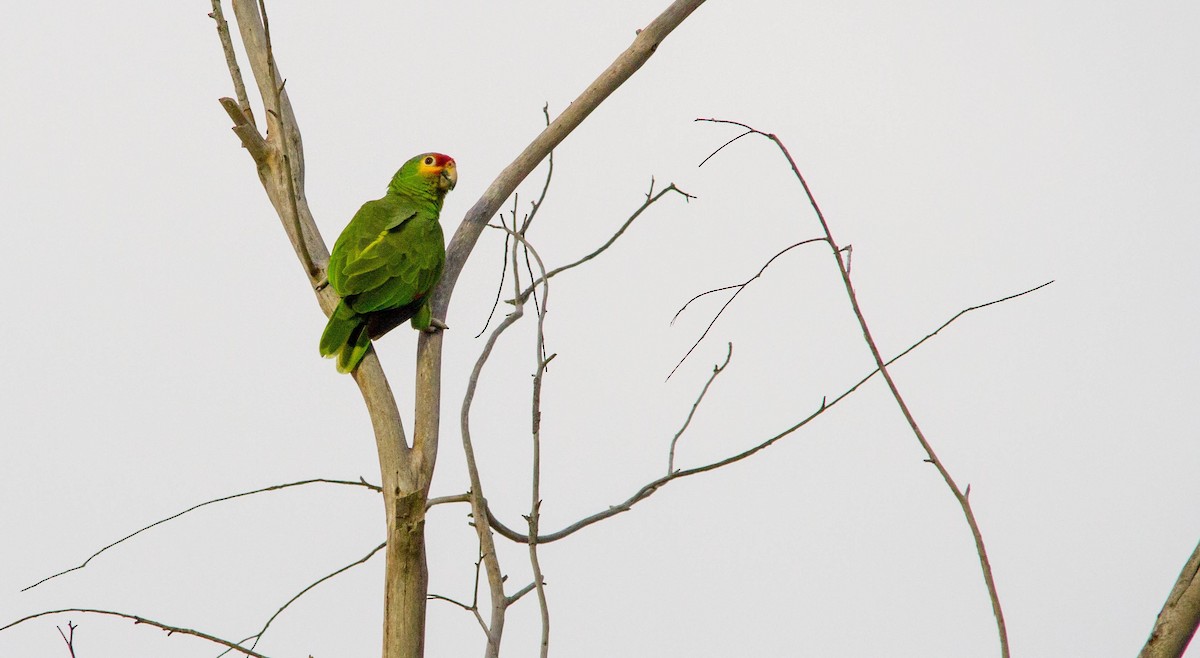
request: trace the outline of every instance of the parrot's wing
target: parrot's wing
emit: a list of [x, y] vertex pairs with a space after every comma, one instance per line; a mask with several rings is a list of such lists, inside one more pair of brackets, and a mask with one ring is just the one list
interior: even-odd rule
[[378, 288], [393, 276], [391, 270], [397, 257], [396, 249], [401, 245], [397, 235], [409, 221], [418, 214], [418, 210], [410, 204], [390, 202], [382, 199], [365, 203], [353, 218], [336, 243], [329, 263], [328, 274], [330, 282], [339, 295], [346, 297], [363, 293]]
[[379, 284], [357, 294], [352, 306], [360, 313], [401, 307], [419, 300], [436, 285], [444, 265], [444, 237], [439, 223], [433, 217], [419, 214], [392, 230], [385, 232], [371, 248], [374, 257], [378, 259], [378, 266], [353, 276], [355, 282], [370, 280]]

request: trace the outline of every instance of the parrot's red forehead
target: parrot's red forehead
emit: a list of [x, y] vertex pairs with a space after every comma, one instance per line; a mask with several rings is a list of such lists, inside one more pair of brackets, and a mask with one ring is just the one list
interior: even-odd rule
[[444, 167], [449, 164], [454, 164], [454, 159], [447, 155], [440, 153], [431, 153], [427, 155], [435, 160], [434, 166], [440, 167]]

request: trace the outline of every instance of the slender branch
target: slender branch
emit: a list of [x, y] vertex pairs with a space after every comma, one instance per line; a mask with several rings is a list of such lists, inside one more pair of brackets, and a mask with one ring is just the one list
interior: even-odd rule
[[497, 308], [498, 308], [507, 274], [508, 268], [508, 256], [509, 242], [512, 237], [505, 233], [505, 238], [502, 256], [502, 268], [501, 275], [494, 300], [493, 305], [489, 311], [484, 327], [480, 331], [474, 338], [478, 338], [486, 332]]
[[61, 627], [56, 626], [56, 629], [66, 644], [68, 649], [70, 658], [76, 658], [73, 642], [74, 638], [74, 630], [78, 627], [70, 621], [67, 621], [68, 632], [64, 633]]
[[534, 288], [546, 280], [589, 261], [595, 258], [612, 246], [625, 232], [634, 221], [648, 208], [664, 196], [672, 192], [682, 195], [687, 201], [696, 197], [681, 190], [672, 183], [656, 194], [653, 193], [654, 181], [652, 177], [649, 192], [645, 195], [646, 199], [630, 216], [607, 241], [590, 253], [579, 259], [566, 265], [555, 268], [546, 273], [544, 277], [534, 281], [520, 294], [524, 297], [531, 294]]
[[701, 167], [725, 148], [744, 137], [755, 133], [756, 131], [742, 124], [736, 124], [736, 122], [727, 122], [730, 123], [734, 123], [737, 125], [743, 125], [746, 131], [727, 141], [707, 156], [697, 167]]
[[426, 503], [426, 508], [427, 510], [437, 505], [451, 503], [469, 503], [471, 498], [469, 493], [468, 493], [440, 497], [429, 499]]
[[474, 607], [468, 605], [446, 596], [434, 593], [430, 593], [426, 597], [431, 600], [439, 600], [447, 602], [459, 607], [466, 611], [471, 612], [475, 611]]
[[[548, 165], [546, 177], [543, 186], [542, 190], [537, 200], [531, 202], [531, 211], [525, 218], [519, 231], [523, 235], [525, 235], [538, 211], [541, 207], [545, 199], [552, 180], [554, 165], [554, 151], [552, 148], [547, 156]], [[543, 112], [546, 126], [549, 127], [551, 121], [548, 110], [548, 102], [543, 107]], [[515, 215], [514, 217], [514, 227], [515, 225]]]
[[123, 542], [132, 538], [143, 532], [206, 506], [246, 496], [316, 483], [356, 486], [364, 487], [376, 491], [380, 491], [380, 487], [368, 483], [363, 480], [353, 481], [318, 478], [271, 486], [213, 499], [194, 505], [184, 510], [143, 527], [99, 549], [80, 564], [44, 578], [20, 590], [27, 591], [48, 581], [71, 572], [82, 569], [88, 565], [94, 558]]
[[227, 22], [224, 17], [221, 5], [221, 0], [211, 0], [213, 11], [208, 15], [214, 20], [226, 59], [227, 67], [231, 75], [237, 101], [237, 106], [251, 126], [255, 125], [252, 110], [248, 98], [242, 74], [238, 64]]
[[[766, 448], [798, 430], [852, 394], [881, 370], [877, 367], [868, 374], [832, 400], [823, 399], [818, 409], [800, 421], [767, 439], [744, 451], [707, 465], [672, 472], [645, 485], [624, 501], [580, 520], [555, 532], [538, 536], [536, 541], [541, 545], [562, 539], [590, 525], [630, 510], [637, 503], [649, 497], [666, 484], [682, 478], [710, 471], [742, 460]], [[885, 365], [891, 365], [907, 355], [932, 338], [955, 321], [968, 313], [1023, 296], [1045, 287], [1052, 282], [1048, 282], [1025, 291], [965, 309], [957, 313], [935, 330], [919, 340], [888, 361]], [[528, 536], [516, 531], [501, 522], [488, 510], [487, 517], [491, 526], [499, 535], [518, 543], [528, 543]]]
[[770, 258], [753, 277], [742, 283], [710, 290], [693, 297], [678, 310], [671, 320], [672, 324], [691, 303], [709, 294], [735, 288], [735, 292], [722, 306], [710, 321], [701, 335], [689, 349], [667, 376], [668, 380], [688, 358], [708, 334], [711, 329], [724, 312], [749, 284], [761, 277], [766, 270], [774, 261], [793, 249], [801, 246], [818, 242], [827, 242], [826, 238], [813, 238], [796, 243], [787, 247]]
[[83, 608], [67, 608], [45, 611], [24, 617], [1, 627], [0, 632], [31, 620], [50, 615], [73, 612], [103, 615], [122, 618], [130, 620], [137, 624], [143, 624], [161, 629], [169, 634], [179, 634], [188, 635], [209, 641], [229, 648], [251, 658], [268, 658], [268, 657], [238, 644], [200, 631], [166, 624], [140, 616], [106, 610]]
[[547, 658], [550, 626], [549, 610], [544, 587], [544, 578], [537, 550], [537, 541], [541, 501], [540, 493], [541, 431], [541, 393], [547, 365], [555, 356], [546, 357], [544, 325], [549, 308], [549, 284], [544, 263], [537, 251], [528, 243], [523, 230], [514, 236], [524, 247], [527, 259], [532, 254], [541, 274], [542, 304], [537, 313], [535, 357], [536, 367], [532, 388], [531, 403], [531, 436], [532, 440], [531, 497], [530, 513], [528, 517], [528, 550], [541, 616], [540, 658]]
[[800, 183], [822, 227], [834, 257], [853, 311], [863, 333], [864, 339], [893, 397], [914, 435], [927, 455], [927, 461], [933, 464], [960, 505], [974, 539], [978, 556], [996, 621], [1002, 658], [1007, 658], [1010, 654], [1004, 617], [990, 564], [980, 529], [970, 504], [968, 495], [959, 488], [923, 433], [887, 368], [866, 321], [852, 284], [848, 267], [842, 255], [842, 250], [834, 239], [828, 224], [811, 190], [787, 148], [776, 135], [762, 132], [741, 123], [722, 120], [699, 119], [705, 121], [737, 125], [767, 138], [775, 144], [784, 156], [797, 179]]
[[1197, 546], [1184, 566], [1156, 621], [1153, 630], [1138, 658], [1178, 658], [1184, 654], [1200, 623], [1200, 543]]
[[251, 649], [255, 648], [271, 624], [281, 613], [302, 596], [322, 583], [354, 567], [365, 563], [386, 546], [386, 542], [377, 546], [361, 558], [326, 575], [305, 587], [280, 607], [266, 622], [258, 632], [242, 640], [242, 642], [252, 639]]
[[691, 408], [683, 424], [671, 440], [669, 451], [667, 474], [674, 472], [674, 465], [676, 446], [679, 439], [689, 426], [696, 412], [712, 384], [728, 365], [732, 355], [732, 343], [729, 342], [726, 358], [722, 364], [714, 365], [713, 371]]
[[474, 524], [480, 546], [481, 560], [486, 568], [491, 604], [490, 623], [486, 624], [480, 619], [487, 636], [486, 658], [498, 657], [509, 600], [504, 593], [504, 576], [501, 570], [489, 524], [480, 520], [489, 518], [488, 508], [474, 452], [470, 428], [470, 412], [482, 370], [489, 358], [499, 337], [523, 316], [523, 306], [519, 304], [490, 334], [474, 366], [469, 378], [460, 412], [460, 431], [471, 488], [472, 517], [477, 520]]
[[473, 590], [473, 599], [471, 605], [469, 606], [454, 599], [440, 594], [429, 594], [426, 599], [433, 600], [441, 600], [452, 604], [472, 613], [474, 617], [478, 622], [486, 637], [490, 637], [490, 633], [487, 625], [479, 612], [478, 605], [478, 590], [480, 571], [483, 557], [481, 553], [480, 559], [475, 562], [475, 576]]

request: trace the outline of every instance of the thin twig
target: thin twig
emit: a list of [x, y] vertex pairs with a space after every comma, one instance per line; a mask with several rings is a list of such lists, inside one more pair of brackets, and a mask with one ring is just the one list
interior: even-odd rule
[[209, 505], [251, 495], [293, 487], [317, 483], [357, 486], [363, 487], [376, 491], [380, 491], [380, 487], [368, 483], [364, 480], [352, 481], [317, 478], [267, 487], [222, 497], [194, 505], [182, 511], [157, 521], [139, 529], [105, 546], [94, 553], [78, 565], [44, 578], [29, 586], [25, 587], [20, 591], [27, 591], [48, 581], [71, 572], [82, 569], [88, 565], [94, 558], [123, 542], [145, 531], [172, 520], [198, 509]]
[[490, 637], [490, 633], [487, 625], [479, 612], [478, 605], [478, 591], [480, 568], [483, 561], [483, 555], [481, 554], [480, 559], [475, 562], [475, 574], [472, 604], [469, 606], [454, 599], [443, 595], [432, 593], [427, 595], [427, 600], [441, 600], [452, 604], [472, 613], [474, 617], [478, 622], [486, 637]]
[[973, 536], [996, 622], [1002, 657], [1006, 658], [1010, 655], [1005, 621], [993, 575], [981, 532], [967, 496], [957, 485], [944, 465], [938, 457], [912, 414], [891, 375], [873, 338], [857, 298], [842, 251], [833, 237], [828, 224], [811, 190], [787, 148], [776, 135], [759, 131], [739, 122], [709, 119], [699, 120], [737, 125], [765, 137], [774, 143], [784, 156], [797, 179], [800, 183], [822, 227], [834, 257], [853, 311], [863, 333], [864, 339], [893, 397], [916, 438], [928, 457], [927, 461], [933, 464], [960, 505]]
[[255, 122], [247, 94], [242, 74], [238, 64], [227, 22], [224, 17], [221, 5], [221, 0], [210, 0], [214, 11], [208, 15], [214, 19], [218, 33], [226, 59], [227, 67], [231, 75], [238, 106], [250, 125], [254, 126]]
[[[547, 156], [548, 164], [546, 177], [543, 186], [543, 188], [537, 200], [531, 202], [531, 211], [526, 217], [519, 231], [522, 235], [526, 234], [534, 218], [544, 202], [550, 186], [552, 179], [554, 167], [554, 151], [552, 148]], [[551, 121], [548, 111], [548, 102], [543, 107], [543, 112], [546, 126], [549, 127]]]
[[673, 437], [670, 444], [667, 474], [674, 472], [674, 465], [676, 446], [679, 439], [689, 426], [696, 412], [712, 384], [728, 365], [732, 355], [732, 341], [728, 345], [726, 358], [722, 364], [714, 365], [713, 371], [692, 406], [683, 424]]
[[427, 510], [437, 505], [452, 503], [470, 503], [470, 494], [467, 493], [448, 496], [444, 496], [430, 499], [426, 502], [426, 508]]
[[480, 617], [480, 624], [484, 627], [487, 638], [485, 658], [495, 658], [499, 653], [499, 647], [503, 632], [506, 613], [509, 601], [504, 592], [504, 578], [496, 553], [493, 537], [488, 522], [481, 521], [490, 517], [474, 452], [470, 429], [470, 411], [483, 367], [488, 360], [500, 336], [523, 316], [523, 306], [518, 303], [513, 310], [490, 334], [474, 366], [469, 378], [460, 412], [460, 431], [471, 488], [472, 517], [477, 520], [474, 524], [479, 542], [481, 558], [487, 575], [491, 604], [490, 623], [485, 624]]
[[74, 638], [74, 630], [78, 627], [69, 620], [67, 621], [68, 632], [64, 633], [61, 627], [55, 626], [67, 646], [70, 658], [76, 658], [73, 642]]
[[[664, 196], [672, 192], [679, 194], [689, 200], [696, 197], [681, 190], [672, 183], [656, 194], [653, 193], [655, 179], [651, 178], [650, 190], [646, 195], [646, 200], [636, 209], [607, 241], [590, 253], [579, 259], [566, 265], [555, 268], [546, 273], [544, 278], [547, 280], [561, 273], [583, 264], [597, 257], [614, 244], [625, 232], [634, 221], [648, 208]], [[534, 288], [542, 283], [542, 278], [533, 282], [520, 293], [523, 297], [531, 294]]]
[[493, 305], [489, 311], [484, 327], [475, 336], [476, 339], [483, 335], [487, 330], [501, 299], [504, 284], [506, 280], [508, 268], [508, 252], [511, 236], [506, 233], [505, 236], [504, 247], [502, 255], [502, 270]]
[[[520, 231], [523, 235], [526, 232], [544, 201], [551, 183], [554, 165], [552, 148], [548, 155], [548, 165], [546, 177], [539, 198], [531, 203], [531, 211], [525, 218]], [[484, 326], [474, 338], [479, 338], [487, 329], [498, 305], [506, 276], [507, 272], [508, 248], [511, 236], [507, 232], [505, 236], [504, 266], [496, 297]], [[543, 108], [543, 112], [547, 127], [551, 123], [546, 103]], [[516, 226], [516, 194], [514, 196], [513, 222]]]
[[[326, 575], [305, 587], [280, 607], [264, 624], [258, 632], [241, 640], [244, 642], [253, 639], [254, 641], [251, 645], [251, 649], [255, 648], [271, 624], [281, 613], [302, 596], [322, 583], [354, 567], [369, 561], [372, 557], [386, 546], [386, 542], [375, 547], [365, 556]], [[224, 651], [218, 658], [226, 653]]]
[[209, 641], [229, 648], [251, 658], [268, 658], [267, 656], [237, 644], [200, 631], [166, 624], [147, 618], [135, 615], [107, 610], [83, 608], [67, 608], [45, 611], [23, 617], [0, 628], [0, 632], [16, 626], [27, 621], [50, 615], [73, 612], [104, 615], [122, 618], [130, 620], [137, 624], [143, 624], [161, 629], [169, 634], [179, 634], [188, 635]]
[[536, 364], [531, 397], [531, 435], [532, 439], [531, 496], [530, 513], [528, 517], [529, 555], [541, 616], [540, 658], [547, 658], [550, 626], [549, 610], [544, 587], [544, 579], [537, 550], [537, 540], [540, 517], [540, 508], [542, 501], [540, 495], [541, 431], [541, 395], [546, 367], [555, 356], [546, 357], [544, 324], [549, 308], [549, 284], [544, 263], [535, 249], [530, 245], [522, 231], [515, 236], [524, 248], [528, 265], [529, 254], [537, 261], [542, 283], [542, 304], [537, 313], [535, 356]]
[[[702, 466], [672, 472], [645, 485], [624, 501], [594, 514], [552, 533], [539, 535], [536, 540], [540, 545], [562, 539], [590, 525], [630, 510], [637, 503], [649, 497], [664, 485], [681, 478], [706, 472], [740, 461], [768, 447], [798, 430], [852, 394], [881, 370], [877, 367], [831, 401], [823, 398], [817, 410], [793, 425], [746, 450], [721, 460]], [[885, 365], [891, 365], [911, 352], [967, 313], [1026, 295], [1047, 286], [1048, 282], [1020, 293], [968, 308], [958, 312], [953, 317], [888, 361]], [[499, 521], [489, 509], [487, 518], [493, 529], [500, 535], [517, 543], [528, 543], [528, 536], [516, 531]]]
[[511, 605], [515, 603], [527, 594], [535, 589], [536, 585], [536, 582], [532, 581], [513, 594], [507, 597], [508, 604]]
[[677, 371], [703, 340], [724, 312], [749, 284], [762, 276], [768, 267], [777, 259], [791, 250], [801, 246], [817, 242], [826, 242], [826, 238], [813, 238], [790, 245], [770, 258], [753, 277], [742, 283], [710, 290], [696, 295], [683, 305], [671, 319], [672, 325], [682, 312], [693, 302], [709, 294], [735, 288], [735, 292], [722, 306], [710, 321], [701, 335], [694, 343], [667, 376], [667, 381]]
[[707, 156], [697, 167], [701, 167], [708, 161], [716, 155], [723, 149], [744, 137], [755, 133], [755, 131], [746, 126], [747, 130], [723, 144]]

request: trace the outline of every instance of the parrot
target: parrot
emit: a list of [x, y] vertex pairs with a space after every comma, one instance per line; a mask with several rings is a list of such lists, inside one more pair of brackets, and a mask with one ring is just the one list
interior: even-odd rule
[[331, 315], [320, 339], [319, 350], [323, 357], [336, 357], [336, 369], [343, 374], [353, 371], [371, 348], [371, 341], [408, 319], [415, 330], [433, 331], [446, 328], [442, 321], [431, 317], [430, 295], [440, 278], [445, 264], [445, 244], [439, 217], [445, 196], [455, 186], [457, 179], [456, 162], [449, 156], [434, 152], [416, 156], [405, 162], [395, 174], [382, 198], [368, 201], [357, 211], [334, 244], [327, 270], [328, 283], [341, 299]]

